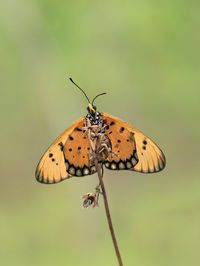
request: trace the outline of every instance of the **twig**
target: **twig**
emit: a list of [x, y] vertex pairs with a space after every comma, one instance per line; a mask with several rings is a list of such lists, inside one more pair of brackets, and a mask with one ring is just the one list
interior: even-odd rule
[[[98, 162], [100, 162], [106, 159], [109, 155], [110, 154], [112, 154], [112, 150], [111, 143], [108, 137], [105, 133], [105, 127], [104, 123], [101, 119], [94, 124], [92, 124], [92, 123], [88, 117], [86, 117], [84, 130], [86, 130], [86, 134], [87, 134], [90, 145], [91, 150], [90, 153], [90, 161], [91, 165], [95, 165], [99, 180], [99, 184], [101, 188], [102, 196], [103, 194], [104, 203], [106, 214], [107, 219], [114, 247], [119, 266], [123, 266], [123, 265], [120, 253], [115, 234], [113, 226], [110, 212], [108, 203], [107, 196], [103, 180], [103, 177], [102, 164]], [[96, 191], [96, 195], [95, 197], [89, 193], [88, 195], [93, 197], [90, 200], [86, 194], [86, 197], [84, 203], [84, 207], [88, 207], [87, 206], [92, 204], [93, 202], [93, 207], [97, 205], [98, 205], [98, 199], [100, 191]], [[96, 117], [95, 115], [95, 119], [97, 119]]]
[[103, 180], [103, 177], [101, 172], [101, 168], [98, 162], [98, 160], [95, 160], [95, 165], [97, 172], [101, 188], [104, 201], [104, 203], [106, 214], [107, 219], [113, 243], [117, 258], [119, 265], [119, 266], [123, 266], [123, 264], [119, 249], [115, 234], [115, 232], [113, 226], [110, 212], [108, 203], [107, 196]]

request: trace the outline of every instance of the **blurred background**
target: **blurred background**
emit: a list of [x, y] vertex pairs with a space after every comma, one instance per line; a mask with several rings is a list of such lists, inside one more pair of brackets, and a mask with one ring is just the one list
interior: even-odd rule
[[107, 95], [99, 98], [96, 103], [99, 110], [113, 114], [133, 124], [154, 140], [163, 150], [167, 159], [167, 168], [158, 174], [146, 175], [128, 171], [114, 172], [105, 169], [105, 180], [114, 224], [125, 266], [193, 266], [200, 265], [200, 205], [199, 148], [200, 125], [199, 121], [200, 75], [200, 30], [199, 1], [158, 1], [69, 1], [23, 0], [13, 1], [0, 1], [0, 79], [1, 86], [0, 109], [1, 122], [0, 201], [0, 265], [11, 266], [96, 265], [115, 266], [117, 264], [107, 224], [102, 199], [99, 208], [83, 209], [81, 197], [86, 192], [92, 192], [97, 183], [97, 175], [71, 179], [56, 185], [43, 185], [36, 182], [34, 175], [36, 166], [42, 154], [56, 137], [76, 119], [86, 114], [87, 101], [80, 92], [67, 80], [70, 76], [85, 90], [90, 98], [101, 92], [107, 92]]

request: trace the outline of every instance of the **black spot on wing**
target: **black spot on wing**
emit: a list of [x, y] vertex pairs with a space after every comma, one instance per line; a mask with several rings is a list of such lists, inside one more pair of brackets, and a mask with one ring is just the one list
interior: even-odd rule
[[83, 176], [90, 175], [96, 172], [96, 170], [95, 166], [88, 167], [85, 165], [82, 167], [77, 167], [72, 164], [67, 160], [65, 160], [66, 170], [70, 175], [79, 177]]
[[63, 151], [64, 147], [63, 143], [61, 141], [58, 145], [60, 146], [60, 150]]
[[124, 126], [123, 128], [122, 126], [119, 131], [121, 133], [125, 130]]
[[[133, 153], [130, 158], [128, 158], [125, 160], [121, 160], [121, 159], [118, 161], [113, 160], [111, 161], [105, 161], [104, 163], [105, 167], [111, 170], [133, 170], [133, 167], [138, 163], [137, 154], [136, 156], [136, 152], [134, 149]], [[119, 153], [119, 150], [118, 151]]]
[[83, 132], [82, 131], [82, 129], [81, 129], [77, 127], [76, 126], [75, 131]]

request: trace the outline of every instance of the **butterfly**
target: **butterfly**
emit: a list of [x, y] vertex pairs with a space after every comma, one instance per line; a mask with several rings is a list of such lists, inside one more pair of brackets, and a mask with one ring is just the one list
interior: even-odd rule
[[90, 156], [91, 148], [89, 140], [85, 132], [85, 122], [87, 118], [91, 125], [103, 126], [104, 134], [108, 140], [112, 151], [101, 161], [102, 165], [111, 170], [129, 170], [144, 173], [153, 173], [161, 171], [165, 167], [166, 163], [165, 157], [162, 151], [154, 142], [135, 127], [112, 115], [98, 112], [94, 105], [94, 101], [97, 97], [106, 94], [102, 93], [96, 96], [91, 103], [83, 90], [70, 78], [70, 81], [74, 83], [84, 94], [89, 102], [87, 115], [80, 118], [69, 127], [54, 141], [41, 158], [37, 166], [35, 174], [37, 181], [47, 184], [57, 183], [73, 176], [79, 177], [89, 175], [96, 173], [96, 167], [90, 160]]

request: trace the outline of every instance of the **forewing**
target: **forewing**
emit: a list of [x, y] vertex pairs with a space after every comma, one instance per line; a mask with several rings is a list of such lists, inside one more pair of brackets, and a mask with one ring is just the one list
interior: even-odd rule
[[109, 138], [111, 142], [112, 146], [112, 152], [109, 156], [105, 162], [106, 167], [112, 170], [121, 170], [125, 169], [132, 170], [144, 173], [151, 173], [160, 171], [164, 168], [166, 163], [164, 154], [161, 150], [151, 139], [144, 135], [144, 134], [134, 127], [114, 116], [104, 113], [103, 114], [103, 118], [106, 125], [106, 134]]
[[96, 172], [96, 170], [95, 166], [90, 164], [89, 155], [90, 157], [90, 144], [87, 136], [85, 131], [82, 129], [84, 125], [79, 125], [73, 130], [67, 139], [66, 144], [65, 142], [63, 153], [64, 151], [65, 163], [67, 171], [70, 175], [77, 176], [81, 176], [90, 175]]
[[55, 183], [59, 182], [70, 177], [69, 173], [67, 172], [66, 165], [66, 159], [64, 153], [64, 149], [66, 149], [67, 141], [69, 138], [70, 134], [72, 134], [76, 128], [82, 128], [84, 123], [84, 117], [82, 117], [74, 123], [61, 134], [46, 151], [39, 162], [35, 173], [36, 178], [39, 182], [48, 184]]

